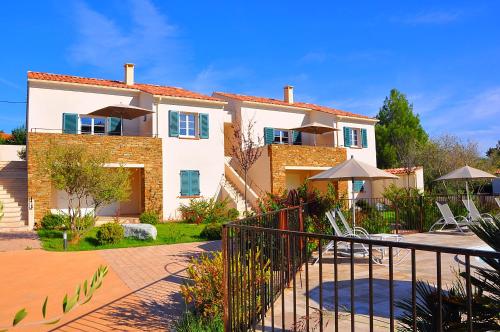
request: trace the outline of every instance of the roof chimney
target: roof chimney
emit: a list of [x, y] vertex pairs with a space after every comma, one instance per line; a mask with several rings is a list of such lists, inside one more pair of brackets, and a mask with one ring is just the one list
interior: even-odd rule
[[124, 81], [126, 85], [134, 85], [134, 64], [130, 63], [126, 63], [124, 66]]
[[294, 102], [293, 90], [293, 86], [288, 85], [284, 87], [284, 101], [290, 104], [293, 104]]

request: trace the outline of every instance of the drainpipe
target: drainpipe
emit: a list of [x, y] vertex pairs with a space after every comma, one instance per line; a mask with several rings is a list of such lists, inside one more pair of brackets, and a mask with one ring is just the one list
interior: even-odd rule
[[156, 136], [158, 139], [159, 135], [159, 117], [158, 113], [159, 109], [159, 105], [161, 102], [162, 98], [161, 95], [158, 99], [156, 106]]

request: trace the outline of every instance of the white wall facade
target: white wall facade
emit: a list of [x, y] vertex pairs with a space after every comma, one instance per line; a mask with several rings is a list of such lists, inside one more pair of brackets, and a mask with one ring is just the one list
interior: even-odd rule
[[[222, 105], [214, 106], [207, 103], [198, 102], [187, 105], [161, 102], [158, 106], [158, 121], [159, 137], [162, 138], [163, 152], [163, 214], [165, 219], [175, 219], [179, 217], [178, 208], [181, 203], [188, 204], [191, 198], [184, 198], [180, 196], [180, 170], [198, 170], [200, 174], [200, 196], [206, 198], [214, 197], [219, 191], [224, 174], [224, 135], [223, 131], [226, 114]], [[209, 139], [188, 139], [176, 137], [169, 137], [169, 110], [173, 111], [200, 114], [205, 113], [209, 115]]]
[[24, 145], [0, 145], [0, 162], [3, 161], [22, 161], [22, 160], [19, 156], [19, 152], [27, 147]]
[[[138, 106], [151, 109], [152, 104], [140, 103], [142, 93], [134, 90], [116, 89], [112, 89], [105, 87], [100, 87], [66, 84], [50, 82], [29, 81], [28, 86], [28, 99], [27, 128], [28, 132], [36, 130], [36, 132], [61, 133], [63, 122], [63, 113], [75, 113], [81, 116], [85, 116], [89, 113], [107, 106], [119, 104]], [[124, 135], [136, 136], [143, 136], [152, 130], [148, 128], [139, 126], [143, 120], [143, 117], [132, 120], [123, 120]]]

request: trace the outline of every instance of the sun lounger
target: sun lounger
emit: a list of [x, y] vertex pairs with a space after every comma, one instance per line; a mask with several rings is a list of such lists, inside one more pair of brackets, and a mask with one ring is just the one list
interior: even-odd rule
[[473, 200], [463, 199], [463, 203], [467, 209], [469, 213], [470, 220], [473, 221], [479, 221], [479, 220], [492, 222], [494, 218], [493, 217], [493, 216], [487, 213], [480, 213], [475, 204]]
[[463, 228], [464, 228], [471, 224], [471, 223], [467, 218], [463, 216], [459, 216], [455, 217], [449, 207], [447, 203], [442, 203], [435, 201], [442, 216], [437, 222], [433, 224], [429, 230], [429, 232], [436, 231], [436, 228], [439, 228], [439, 230], [443, 230], [446, 226], [452, 226], [459, 230], [460, 232], [464, 232]]

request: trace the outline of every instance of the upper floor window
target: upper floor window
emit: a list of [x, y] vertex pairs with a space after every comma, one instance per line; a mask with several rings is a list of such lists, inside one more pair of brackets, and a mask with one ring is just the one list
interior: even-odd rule
[[80, 130], [82, 134], [86, 134], [103, 135], [106, 133], [106, 119], [104, 118], [85, 117], [81, 117], [80, 120]]
[[278, 144], [289, 144], [289, 132], [288, 130], [274, 129], [274, 138], [273, 143]]
[[168, 113], [168, 137], [193, 138], [208, 139], [210, 130], [209, 129], [209, 114], [201, 113], [189, 113], [181, 112], [170, 110]]
[[360, 129], [358, 128], [351, 128], [351, 146], [360, 147], [360, 139], [359, 141], [360, 133]]
[[122, 135], [122, 121], [120, 118], [110, 117], [91, 117], [74, 113], [63, 113], [62, 124], [62, 132], [66, 134], [79, 134], [77, 133], [92, 135]]
[[347, 147], [368, 148], [368, 144], [367, 129], [363, 128], [361, 128], [343, 127], [344, 141], [344, 146]]
[[195, 114], [191, 113], [179, 113], [179, 136], [186, 137], [193, 137], [193, 138], [197, 136], [196, 123], [196, 119]]
[[302, 133], [298, 131], [265, 127], [264, 130], [264, 144], [285, 144], [302, 145]]

